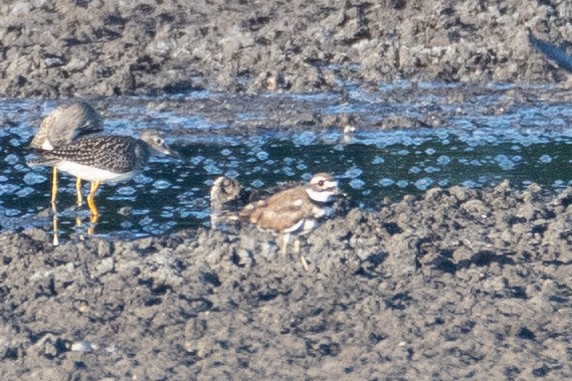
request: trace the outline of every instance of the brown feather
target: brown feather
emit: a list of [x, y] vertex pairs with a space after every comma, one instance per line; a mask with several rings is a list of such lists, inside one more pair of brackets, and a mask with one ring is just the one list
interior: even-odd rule
[[[239, 215], [244, 220], [257, 225], [260, 229], [282, 231], [287, 229], [298, 223], [301, 219], [313, 217], [312, 209], [313, 205], [303, 186], [297, 186], [297, 187], [285, 190], [274, 195], [267, 199], [246, 207]], [[296, 203], [297, 200], [301, 200], [301, 202]]]

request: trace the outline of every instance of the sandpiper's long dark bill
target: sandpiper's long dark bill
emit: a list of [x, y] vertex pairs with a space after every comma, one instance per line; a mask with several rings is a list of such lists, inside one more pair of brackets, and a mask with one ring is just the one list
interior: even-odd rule
[[158, 154], [173, 155], [173, 151], [167, 146], [158, 132], [153, 130], [146, 130], [141, 134], [140, 139], [126, 136], [97, 136], [80, 138], [73, 142], [50, 150], [42, 150], [36, 151], [40, 157], [29, 164], [34, 165], [51, 166], [85, 180], [93, 182], [87, 201], [93, 214], [98, 215], [93, 200], [95, 192], [101, 183], [127, 181], [144, 169], [151, 155]]

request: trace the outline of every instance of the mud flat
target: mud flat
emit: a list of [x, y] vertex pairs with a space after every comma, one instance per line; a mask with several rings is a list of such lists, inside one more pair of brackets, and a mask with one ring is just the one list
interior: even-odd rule
[[128, 240], [93, 238], [52, 247], [48, 234], [38, 230], [2, 234], [0, 353], [3, 379], [141, 379], [157, 380], [178, 379], [454, 379], [458, 378], [493, 379], [571, 378], [570, 353], [572, 314], [572, 229], [572, 189], [556, 195], [546, 195], [535, 185], [517, 192], [506, 182], [482, 192], [459, 187], [429, 190], [424, 197], [380, 205], [379, 211], [350, 210], [347, 216], [327, 221], [301, 247], [311, 267], [307, 274], [295, 258], [281, 258], [275, 245], [264, 235], [246, 228], [237, 233], [198, 229], [167, 236]]
[[205, 89], [233, 92], [286, 91], [321, 91], [335, 89], [348, 82], [370, 83], [391, 82], [397, 79], [420, 79], [434, 81], [488, 82], [493, 81], [528, 82], [561, 80], [567, 78], [529, 45], [527, 35], [528, 27], [540, 38], [558, 45], [572, 40], [570, 7], [567, 1], [510, 0], [499, 3], [465, 1], [420, 1], [390, 0], [377, 3], [364, 1], [262, 1], [251, 3], [221, 1], [197, 2], [162, 1], [114, 2], [95, 0], [63, 2], [8, 0], [0, 9], [0, 97], [60, 97], [96, 95], [147, 94]]
[[[36, 229], [0, 232], [0, 380], [207, 380], [457, 379], [462, 378], [506, 380], [572, 378], [572, 289], [572, 189], [552, 193], [534, 185], [518, 191], [505, 182], [492, 189], [474, 190], [461, 187], [428, 190], [421, 197], [383, 202], [372, 211], [355, 209], [320, 226], [301, 247], [311, 269], [305, 273], [296, 258], [283, 258], [267, 236], [248, 228], [237, 232], [200, 229], [138, 239], [87, 237], [53, 246], [48, 232]], [[331, 1], [256, 2], [256, 13], [252, 3], [213, 1], [206, 3], [168, 1], [112, 2], [84, 0], [61, 2], [9, 0], [0, 7], [0, 97], [54, 97], [160, 94], [202, 89], [233, 93], [275, 91], [296, 92], [342, 90], [349, 82], [367, 86], [401, 79], [487, 83], [491, 81], [527, 82], [561, 80], [566, 76], [529, 47], [526, 28], [550, 42], [572, 41], [569, 4], [565, 1], [448, 2], [406, 1], [365, 2]], [[284, 110], [294, 130], [334, 124], [341, 125], [346, 121], [300, 117]], [[382, 128], [403, 127], [403, 120], [398, 120]], [[98, 103], [115, 102], [111, 96]]]

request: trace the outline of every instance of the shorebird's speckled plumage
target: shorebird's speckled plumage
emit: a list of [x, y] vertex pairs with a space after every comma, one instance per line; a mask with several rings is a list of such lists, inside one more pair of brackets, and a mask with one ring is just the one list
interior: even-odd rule
[[242, 189], [238, 180], [229, 178], [225, 176], [220, 176], [214, 181], [210, 191], [211, 221], [211, 228], [216, 228], [219, 220], [226, 220], [226, 214], [223, 208], [228, 206], [228, 203], [236, 201], [239, 197]]
[[29, 163], [33, 165], [52, 166], [82, 179], [91, 181], [90, 193], [87, 198], [87, 202], [93, 217], [91, 222], [96, 222], [98, 213], [94, 200], [95, 194], [101, 183], [112, 181], [118, 182], [128, 180], [144, 169], [151, 155], [156, 152], [172, 156], [173, 152], [168, 148], [159, 134], [151, 129], [142, 133], [140, 139], [123, 136], [97, 136], [81, 138], [52, 150], [38, 150], [39, 158]]
[[[99, 133], [103, 131], [101, 118], [98, 112], [89, 104], [83, 101], [75, 101], [77, 102], [64, 103], [51, 112], [43, 119], [38, 131], [30, 144], [31, 148], [39, 150], [51, 150], [73, 142], [80, 136], [89, 136]], [[51, 199], [53, 212], [55, 212], [55, 203], [57, 194], [58, 182], [58, 169], [54, 166], [52, 180], [52, 194]], [[80, 206], [82, 202], [81, 187], [81, 180], [79, 177], [76, 182], [77, 202]]]
[[210, 198], [211, 212], [216, 213], [221, 212], [224, 205], [230, 201], [232, 201], [239, 197], [241, 189], [239, 182], [235, 179], [231, 179], [224, 176], [219, 176], [213, 183], [210, 193]]
[[46, 165], [52, 165], [57, 167], [59, 162], [67, 161], [95, 168], [107, 170], [118, 174], [125, 173], [135, 170], [142, 170], [148, 160], [150, 155], [148, 145], [143, 141], [124, 136], [101, 136], [92, 138], [88, 137], [79, 139], [72, 143], [56, 148], [51, 151], [47, 151], [42, 154], [41, 164]]
[[111, 172], [118, 175], [142, 171], [146, 165], [153, 151], [169, 155], [173, 154], [156, 131], [149, 130], [142, 133], [141, 140], [126, 136], [97, 136], [80, 138], [73, 142], [54, 149], [50, 151], [41, 151], [40, 158], [32, 164], [54, 166], [86, 180], [94, 181], [99, 180], [105, 181], [114, 179], [95, 178], [91, 175], [82, 175], [62, 168], [64, 163], [73, 164]]

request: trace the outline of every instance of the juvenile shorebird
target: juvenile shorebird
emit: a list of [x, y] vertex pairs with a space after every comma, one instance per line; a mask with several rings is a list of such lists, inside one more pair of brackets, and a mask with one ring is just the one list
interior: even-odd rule
[[224, 216], [229, 212], [228, 205], [229, 203], [238, 199], [241, 192], [241, 187], [238, 181], [224, 176], [220, 176], [214, 181], [210, 191], [211, 222], [211, 227], [215, 229], [219, 220], [221, 219], [225, 219]]
[[[279, 192], [264, 200], [258, 201], [248, 205], [238, 213], [237, 219], [253, 224], [262, 231], [268, 230], [282, 235], [281, 252], [285, 256], [291, 235], [296, 235], [296, 250], [299, 251], [299, 243], [297, 236], [309, 233], [317, 224], [320, 218], [329, 216], [333, 211], [331, 207], [336, 196], [339, 192], [336, 180], [329, 173], [319, 173], [314, 175], [308, 184], [296, 186]], [[300, 260], [305, 269], [309, 268], [305, 259], [301, 254]]]
[[71, 143], [49, 150], [38, 150], [39, 159], [30, 163], [35, 165], [51, 166], [60, 170], [87, 181], [91, 181], [90, 193], [87, 198], [87, 202], [95, 222], [99, 213], [95, 205], [94, 196], [101, 183], [127, 181], [143, 170], [152, 154], [174, 155], [173, 151], [169, 149], [160, 135], [155, 130], [146, 130], [141, 134], [140, 139], [126, 136], [113, 136], [115, 135], [86, 137], [78, 139]]
[[[66, 103], [59, 106], [47, 115], [42, 121], [38, 131], [30, 144], [31, 147], [37, 149], [50, 150], [72, 142], [80, 137], [103, 132], [101, 118], [98, 112], [89, 104], [83, 101], [74, 101], [76, 102]], [[51, 203], [55, 209], [55, 203], [58, 185], [57, 168], [53, 167]], [[80, 206], [82, 201], [81, 190], [81, 180], [78, 176], [76, 183], [77, 202]]]

